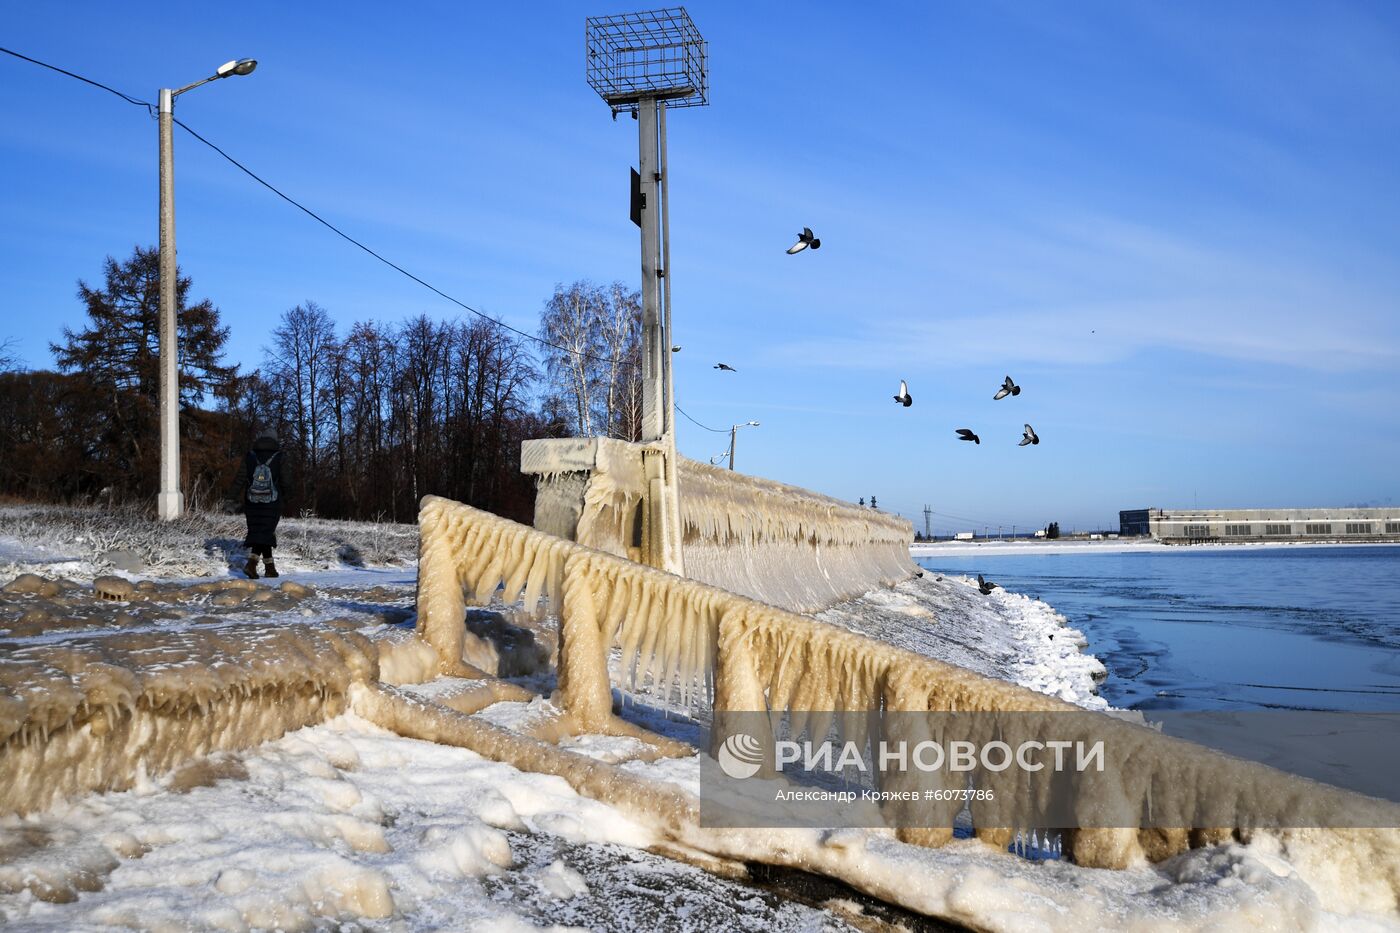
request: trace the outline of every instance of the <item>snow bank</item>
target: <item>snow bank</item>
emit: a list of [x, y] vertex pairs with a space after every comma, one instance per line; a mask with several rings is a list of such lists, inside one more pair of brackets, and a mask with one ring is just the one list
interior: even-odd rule
[[1096, 541], [1076, 540], [1009, 540], [945, 541], [913, 544], [910, 549], [912, 557], [960, 556], [977, 555], [985, 556], [1006, 555], [1042, 554], [1049, 552], [1078, 553], [1114, 553], [1161, 550], [1173, 547], [1149, 538], [1124, 539]]
[[[63, 931], [111, 925], [150, 929], [314, 929], [339, 924], [407, 930], [512, 928], [564, 922], [587, 927], [832, 929], [832, 917], [637, 851], [660, 846], [666, 834], [644, 811], [642, 796], [623, 795], [618, 806], [585, 799], [559, 777], [520, 770], [456, 747], [400, 738], [348, 714], [233, 757], [217, 757], [218, 769], [192, 786], [146, 781], [127, 792], [90, 796], [43, 813], [0, 820], [0, 917], [29, 929]], [[761, 859], [846, 879], [857, 889], [916, 911], [993, 931], [1119, 928], [1127, 933], [1169, 930], [1395, 930], [1394, 918], [1365, 914], [1354, 890], [1309, 877], [1257, 843], [1195, 850], [1156, 866], [1110, 872], [1008, 858], [973, 840], [958, 840], [938, 850], [904, 845], [881, 833], [807, 830], [747, 831], [687, 834], [686, 839], [743, 860]], [[693, 759], [626, 766], [646, 787], [700, 768]], [[47, 899], [15, 882], [22, 878], [45, 879]]]
[[[0, 821], [0, 919], [29, 930], [61, 931], [114, 926], [157, 930], [346, 929], [441, 930], [534, 930], [559, 924], [571, 929], [760, 929], [784, 932], [848, 929], [818, 911], [646, 852], [657, 834], [615, 809], [579, 796], [558, 778], [516, 770], [463, 749], [400, 738], [348, 715], [224, 760], [231, 772], [192, 789], [148, 781], [129, 792], [92, 796], [42, 814]], [[6, 883], [20, 874], [43, 875], [71, 893], [61, 901], [39, 899]]]
[[1030, 689], [1088, 709], [1108, 709], [1108, 703], [1095, 692], [1106, 671], [1100, 659], [1083, 652], [1086, 638], [1046, 603], [999, 588], [984, 596], [973, 579], [924, 575], [888, 589], [878, 589], [817, 614], [815, 618], [905, 649]]

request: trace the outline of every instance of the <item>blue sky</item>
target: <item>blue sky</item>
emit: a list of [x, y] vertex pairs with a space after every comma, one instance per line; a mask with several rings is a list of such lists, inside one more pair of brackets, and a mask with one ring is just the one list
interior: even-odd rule
[[[913, 518], [932, 504], [937, 532], [976, 525], [1105, 525], [1128, 507], [1389, 504], [1400, 494], [1400, 9], [1391, 4], [940, 3], [883, 5], [691, 3], [687, 8], [711, 44], [712, 107], [674, 112], [669, 122], [677, 400], [709, 426], [760, 420], [740, 436], [738, 467], [852, 500], [862, 495]], [[0, 43], [146, 98], [203, 76], [229, 57], [258, 57], [259, 71], [182, 96], [176, 115], [291, 194], [449, 293], [530, 332], [555, 282], [638, 280], [637, 230], [627, 219], [627, 168], [636, 162], [636, 123], [615, 121], [583, 79], [583, 18], [615, 6], [337, 3], [142, 4], [139, 11], [96, 2], [11, 6], [0, 20]], [[31, 367], [50, 365], [46, 344], [81, 319], [74, 281], [98, 278], [103, 257], [156, 241], [156, 126], [140, 108], [5, 56], [0, 62], [0, 328]], [[233, 329], [230, 358], [253, 367], [280, 312], [312, 298], [342, 323], [458, 311], [329, 234], [176, 130], [179, 262]], [[680, 419], [679, 448], [704, 460], [728, 444]], [[823, 238], [821, 252], [783, 255], [803, 224]], [[1007, 372], [1026, 389], [1018, 399], [990, 399]], [[1042, 445], [1017, 449], [1022, 421], [1034, 423]], [[902, 410], [889, 397], [906, 377], [916, 404]], [[955, 427], [976, 429], [981, 446], [957, 443]]]

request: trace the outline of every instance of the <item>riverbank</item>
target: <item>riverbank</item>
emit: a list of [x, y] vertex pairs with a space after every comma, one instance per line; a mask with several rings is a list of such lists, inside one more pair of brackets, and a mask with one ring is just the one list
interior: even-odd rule
[[1377, 547], [1400, 548], [1400, 542], [1294, 541], [1209, 542], [1189, 545], [1167, 544], [1148, 538], [1127, 538], [1098, 540], [1053, 540], [1035, 539], [922, 542], [912, 544], [909, 551], [914, 559], [942, 555], [996, 554], [1000, 555], [1126, 553], [1161, 551], [1175, 552], [1226, 549], [1302, 549], [1323, 547], [1344, 549]]
[[1089, 709], [1106, 709], [1110, 706], [1098, 693], [1098, 684], [1107, 672], [1101, 661], [1085, 650], [1086, 639], [1066, 618], [1045, 602], [1001, 588], [982, 595], [975, 578], [927, 573], [923, 577], [906, 581], [888, 590], [876, 590], [816, 614], [816, 618], [914, 652], [1035, 690]]

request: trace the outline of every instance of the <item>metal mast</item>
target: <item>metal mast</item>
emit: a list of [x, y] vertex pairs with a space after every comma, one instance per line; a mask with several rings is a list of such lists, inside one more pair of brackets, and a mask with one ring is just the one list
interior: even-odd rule
[[652, 564], [682, 574], [674, 425], [669, 249], [668, 164], [666, 157], [666, 110], [708, 105], [708, 46], [683, 7], [586, 19], [587, 81], [616, 114], [628, 112], [639, 122], [639, 171], [634, 183], [632, 218], [641, 229], [642, 363], [642, 434], [643, 456], [651, 493], [646, 535]]

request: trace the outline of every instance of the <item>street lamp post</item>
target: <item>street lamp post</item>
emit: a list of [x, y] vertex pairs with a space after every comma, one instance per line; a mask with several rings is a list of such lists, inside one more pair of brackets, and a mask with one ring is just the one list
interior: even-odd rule
[[180, 485], [178, 419], [179, 407], [177, 273], [173, 179], [173, 109], [175, 97], [210, 81], [249, 74], [257, 67], [254, 59], [232, 60], [219, 67], [214, 75], [178, 89], [160, 88], [158, 112], [159, 137], [159, 369], [160, 465], [160, 486], [157, 503], [158, 517], [163, 520], [174, 520], [183, 513], [183, 496]]
[[742, 424], [736, 424], [731, 426], [731, 436], [728, 455], [728, 470], [734, 470], [735, 441], [736, 441], [737, 429], [744, 426], [760, 426], [759, 422], [752, 420]]

